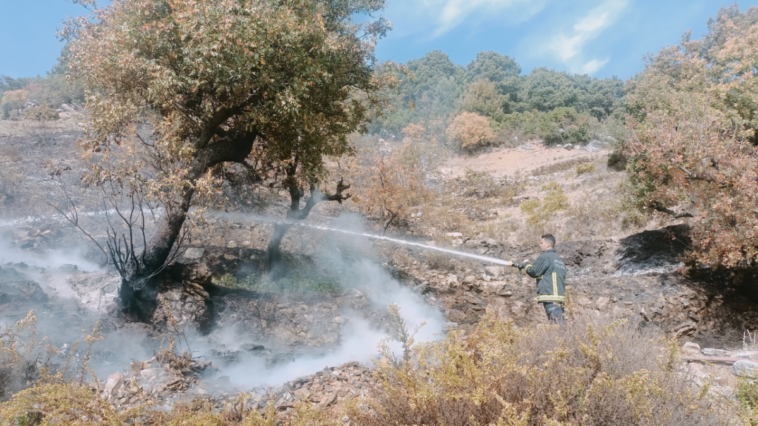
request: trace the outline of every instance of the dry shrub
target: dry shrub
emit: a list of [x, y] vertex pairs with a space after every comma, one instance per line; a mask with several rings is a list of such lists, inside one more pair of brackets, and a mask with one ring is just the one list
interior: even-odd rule
[[39, 121], [52, 121], [60, 119], [60, 116], [57, 111], [46, 104], [30, 108], [26, 112], [26, 118], [30, 120]]
[[595, 171], [595, 167], [594, 163], [584, 163], [586, 164], [581, 164], [577, 166], [575, 170], [576, 174], [577, 175], [581, 175], [587, 173], [591, 173]]
[[494, 140], [495, 136], [491, 126], [487, 118], [475, 113], [465, 112], [455, 117], [451, 125], [448, 127], [447, 134], [450, 139], [456, 143], [456, 146], [468, 151], [473, 151], [481, 148], [487, 145]]
[[[483, 198], [499, 197], [506, 192], [505, 188], [497, 182], [491, 174], [487, 172], [478, 172], [468, 168], [465, 170], [464, 181], [468, 187], [465, 195], [470, 196], [477, 195]], [[511, 196], [516, 194], [512, 193]]]
[[520, 208], [527, 217], [527, 224], [538, 229], [544, 227], [547, 222], [559, 211], [564, 210], [569, 207], [568, 200], [561, 185], [555, 182], [549, 182], [540, 188], [546, 193], [542, 200], [536, 199], [525, 201], [521, 203]]
[[531, 175], [536, 176], [548, 175], [558, 173], [577, 168], [583, 164], [595, 162], [592, 157], [579, 157], [567, 160], [548, 165], [542, 166], [536, 169], [532, 170]]
[[563, 330], [557, 326], [547, 325], [521, 329], [488, 313], [468, 337], [459, 332], [451, 332], [443, 341], [416, 345], [404, 334], [405, 357], [397, 358], [385, 350], [386, 361], [377, 363], [380, 388], [364, 407], [353, 407], [350, 417], [358, 426], [413, 425], [671, 425], [726, 425], [735, 423], [735, 415], [727, 409], [726, 402], [716, 401], [706, 392], [693, 392], [674, 368], [677, 364], [677, 344], [623, 321], [580, 319], [570, 324]]
[[423, 124], [415, 123], [411, 123], [402, 130], [402, 133], [413, 142], [420, 142], [423, 138], [426, 132], [426, 128]]
[[356, 164], [358, 186], [361, 191], [360, 196], [353, 196], [353, 201], [358, 203], [361, 212], [370, 217], [381, 219], [385, 230], [392, 224], [397, 224], [407, 218], [412, 208], [422, 204], [428, 199], [430, 193], [425, 184], [426, 176], [419, 149], [415, 144], [407, 143], [400, 149], [389, 153], [378, 150], [364, 154], [367, 158], [364, 164]]
[[79, 384], [58, 383], [41, 385], [15, 394], [12, 400], [0, 405], [0, 418], [14, 425], [132, 425], [136, 424], [145, 426], [182, 425], [213, 426], [277, 426], [281, 425], [302, 426], [335, 426], [343, 424], [336, 419], [331, 418], [330, 412], [302, 403], [296, 404], [292, 414], [278, 413], [273, 403], [262, 413], [247, 406], [247, 397], [243, 394], [241, 398], [233, 403], [228, 403], [220, 411], [213, 402], [207, 399], [197, 399], [193, 401], [179, 403], [167, 411], [147, 405], [142, 405], [125, 411], [119, 412], [89, 387]]

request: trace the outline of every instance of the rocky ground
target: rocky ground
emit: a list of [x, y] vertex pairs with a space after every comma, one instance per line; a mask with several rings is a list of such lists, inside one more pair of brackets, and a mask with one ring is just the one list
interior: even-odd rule
[[[75, 131], [69, 130], [38, 137], [29, 149], [31, 135], [0, 135], [0, 163], [26, 178], [10, 181], [6, 172], [0, 204], [6, 207], [0, 228], [0, 318], [8, 326], [35, 309], [42, 331], [57, 337], [52, 343], [63, 346], [100, 320], [105, 344], [95, 352], [94, 362], [103, 374], [97, 387], [104, 397], [121, 409], [148, 401], [162, 406], [200, 396], [210, 398], [219, 406], [235, 401], [241, 391], [252, 392], [251, 403], [263, 408], [271, 399], [282, 410], [290, 409], [296, 400], [334, 407], [351, 398], [367, 394], [376, 383], [368, 357], [358, 360], [340, 352], [352, 330], [366, 322], [381, 334], [394, 331], [380, 287], [398, 285], [404, 296], [443, 314], [442, 331], [458, 328], [468, 332], [487, 311], [522, 326], [546, 322], [544, 312], [536, 302], [533, 280], [512, 269], [443, 256], [429, 250], [407, 249], [385, 243], [346, 242], [324, 232], [297, 228], [282, 243], [295, 271], [306, 271], [310, 284], [292, 292], [260, 279], [256, 272], [271, 233], [270, 217], [283, 217], [285, 206], [278, 194], [263, 194], [229, 212], [211, 212], [181, 256], [163, 275], [162, 302], [150, 325], [136, 324], [121, 316], [114, 304], [120, 278], [101, 269], [103, 258], [73, 227], [29, 199], [35, 194], [61, 201], [52, 167], [65, 170], [64, 181], [73, 186], [83, 167], [74, 153]], [[611, 315], [678, 336], [683, 345], [683, 374], [690, 374], [698, 384], [714, 383], [713, 391], [729, 395], [738, 375], [752, 374], [758, 367], [752, 337], [743, 338], [746, 330], [758, 330], [758, 315], [752, 293], [736, 285], [725, 291], [718, 279], [750, 281], [749, 277], [714, 277], [687, 270], [680, 260], [690, 243], [686, 224], [647, 224], [641, 232], [591, 231], [588, 237], [559, 242], [557, 250], [570, 269], [570, 316]], [[569, 195], [592, 191], [593, 197], [611, 197], [608, 182], [618, 178], [610, 172], [577, 177], [572, 168], [555, 167], [555, 173], [540, 172], [527, 176], [497, 176], [483, 188], [453, 175], [458, 189], [450, 194], [462, 201], [444, 208], [449, 221], [442, 226], [432, 210], [419, 210], [398, 233], [415, 241], [515, 261], [537, 258], [538, 247], [530, 241], [485, 230], [507, 227], [523, 201], [539, 195], [539, 188], [545, 181], [562, 181]], [[326, 224], [353, 209], [325, 204], [316, 210], [308, 222]], [[355, 276], [356, 259], [366, 258], [376, 267]], [[515, 190], [506, 197], [491, 197], [491, 185]], [[323, 267], [326, 253], [339, 260], [338, 267]], [[305, 361], [308, 371], [285, 368]], [[384, 275], [378, 288], [374, 281], [380, 269]], [[165, 351], [173, 340], [177, 353]], [[449, 163], [465, 168], [465, 160]], [[253, 385], [255, 375], [266, 378]], [[290, 285], [303, 277], [292, 275]], [[270, 371], [285, 371], [272, 377]], [[584, 158], [588, 153], [569, 155]]]

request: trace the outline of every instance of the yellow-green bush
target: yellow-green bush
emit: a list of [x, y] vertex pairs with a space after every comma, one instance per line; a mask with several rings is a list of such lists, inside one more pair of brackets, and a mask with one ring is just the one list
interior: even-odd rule
[[576, 175], [581, 175], [586, 173], [590, 173], [595, 171], [595, 167], [594, 163], [584, 163], [586, 164], [581, 164], [576, 167]]
[[51, 121], [60, 119], [58, 112], [47, 104], [42, 105], [30, 108], [26, 112], [26, 118], [30, 120], [39, 121]]
[[561, 185], [555, 182], [551, 182], [541, 186], [545, 194], [542, 200], [530, 200], [523, 202], [520, 206], [521, 210], [527, 217], [527, 224], [533, 227], [537, 228], [541, 227], [559, 211], [564, 210], [569, 207], [568, 199], [565, 194]]
[[704, 392], [693, 392], [674, 369], [678, 362], [676, 342], [664, 340], [623, 321], [578, 321], [563, 329], [550, 325], [521, 329], [488, 314], [467, 338], [459, 332], [451, 332], [444, 341], [413, 346], [411, 341], [404, 358], [396, 359], [388, 351], [384, 355], [388, 361], [376, 363], [381, 385], [377, 394], [363, 406], [353, 407], [350, 416], [358, 426], [413, 425], [724, 425], [734, 423], [734, 416]]

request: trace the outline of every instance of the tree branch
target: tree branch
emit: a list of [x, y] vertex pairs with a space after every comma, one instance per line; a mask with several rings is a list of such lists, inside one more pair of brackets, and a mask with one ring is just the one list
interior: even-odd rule
[[655, 210], [672, 216], [676, 219], [681, 218], [691, 218], [695, 216], [691, 213], [685, 212], [678, 213], [674, 211], [664, 207], [659, 203], [655, 202], [650, 206]]

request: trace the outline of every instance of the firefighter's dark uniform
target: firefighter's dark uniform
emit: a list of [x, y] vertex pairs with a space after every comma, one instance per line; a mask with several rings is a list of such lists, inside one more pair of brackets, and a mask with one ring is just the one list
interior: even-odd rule
[[527, 274], [531, 277], [536, 278], [537, 284], [538, 302], [543, 304], [549, 320], [553, 322], [557, 322], [561, 323], [565, 322], [563, 315], [563, 306], [566, 299], [565, 294], [565, 280], [567, 269], [564, 263], [557, 254], [554, 249], [548, 249], [542, 253], [534, 263], [527, 263], [524, 268]]

